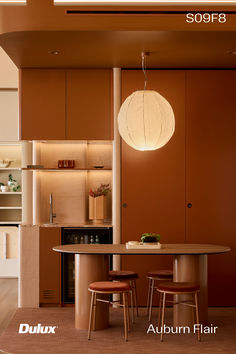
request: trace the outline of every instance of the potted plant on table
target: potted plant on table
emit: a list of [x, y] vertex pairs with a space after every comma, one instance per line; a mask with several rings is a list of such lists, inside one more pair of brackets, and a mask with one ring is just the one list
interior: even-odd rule
[[143, 233], [141, 237], [141, 242], [146, 244], [150, 243], [151, 244], [155, 244], [159, 243], [160, 239], [160, 235], [155, 233]]
[[101, 184], [98, 188], [94, 189], [95, 190], [90, 189], [89, 196], [89, 219], [94, 221], [92, 222], [96, 223], [103, 223], [105, 218], [106, 218], [106, 198], [107, 194], [111, 191], [110, 184]]

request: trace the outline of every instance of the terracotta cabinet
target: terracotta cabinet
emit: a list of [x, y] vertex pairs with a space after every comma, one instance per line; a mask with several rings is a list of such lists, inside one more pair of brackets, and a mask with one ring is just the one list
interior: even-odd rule
[[62, 140], [66, 139], [65, 132], [65, 70], [22, 69], [20, 72], [20, 122], [19, 135], [21, 140]]
[[236, 153], [236, 141], [235, 137], [236, 125], [235, 85], [236, 75], [236, 70], [204, 70], [200, 71], [186, 71], [186, 113], [187, 117], [186, 146], [186, 194], [186, 204], [191, 203], [192, 207], [186, 209], [186, 242], [191, 243], [204, 243], [225, 245], [231, 247], [231, 252], [226, 254], [209, 256], [208, 276], [209, 280], [209, 305], [214, 306], [236, 306], [236, 300], [235, 294], [236, 288], [236, 279], [235, 275], [236, 263], [236, 232], [235, 213], [236, 195], [235, 191], [236, 171], [235, 157]]
[[67, 139], [74, 140], [108, 140], [112, 139], [112, 96], [111, 92], [112, 82], [112, 71], [107, 69], [92, 70], [86, 69], [88, 70], [67, 70], [67, 99], [66, 110], [67, 114], [66, 121], [66, 133]]
[[24, 69], [20, 73], [20, 130], [19, 135], [21, 140], [112, 140], [112, 70], [100, 69], [82, 70]]
[[40, 243], [39, 254], [40, 272], [39, 270], [40, 278], [40, 305], [49, 304], [60, 305], [61, 301], [61, 257], [59, 253], [53, 251], [52, 248], [57, 245], [61, 244], [61, 228], [55, 227], [40, 227], [39, 242]]
[[[160, 232], [162, 243], [168, 243], [185, 242], [185, 73], [181, 71], [148, 71], [148, 88], [158, 91], [169, 101], [173, 108], [176, 121], [176, 130], [171, 140], [162, 148], [155, 151], [142, 152], [134, 150], [122, 141], [122, 203], [126, 203], [128, 207], [122, 207], [122, 243], [132, 240], [139, 240], [142, 233], [147, 232]], [[122, 268], [137, 271], [139, 275], [137, 283], [139, 304], [145, 307], [147, 296], [147, 281], [145, 275], [149, 270], [172, 268], [172, 256], [128, 256], [122, 258]], [[122, 75], [122, 101], [135, 90], [143, 89], [143, 75], [141, 71], [135, 70], [123, 70]]]
[[[235, 191], [236, 169], [235, 159], [236, 153], [236, 141], [235, 137], [236, 125], [235, 85], [236, 75], [236, 70], [223, 70], [153, 71], [148, 72], [149, 84], [148, 88], [156, 90], [169, 100], [173, 108], [176, 122], [176, 130], [171, 140], [161, 149], [151, 152], [139, 152], [129, 147], [122, 140], [122, 202], [128, 205], [122, 208], [122, 243], [131, 240], [138, 240], [143, 232], [160, 232], [162, 243], [204, 243], [229, 246], [232, 250], [227, 254], [208, 256], [208, 268], [209, 306], [236, 306], [235, 294], [236, 242], [236, 233], [235, 212], [236, 196]], [[139, 303], [145, 306], [147, 293], [147, 282], [145, 275], [147, 271], [157, 269], [172, 268], [171, 258], [147, 256], [142, 259], [133, 256], [122, 259], [122, 268], [134, 270], [139, 273], [138, 288]], [[122, 76], [122, 97], [123, 101], [133, 90], [142, 89], [143, 81], [143, 76], [141, 72], [124, 70]]]

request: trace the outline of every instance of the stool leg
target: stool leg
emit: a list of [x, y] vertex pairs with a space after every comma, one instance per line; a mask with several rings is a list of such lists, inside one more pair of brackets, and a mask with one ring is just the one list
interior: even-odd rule
[[147, 304], [147, 317], [149, 315], [149, 311], [150, 301], [150, 295], [151, 283], [151, 279], [148, 279], [148, 289]]
[[158, 329], [160, 329], [161, 320], [162, 310], [162, 292], [158, 293], [160, 294], [160, 299], [159, 308], [158, 323]]
[[126, 306], [127, 306], [126, 301], [126, 295], [127, 294], [123, 293], [123, 303], [124, 319], [124, 329], [125, 341], [129, 340], [128, 339], [127, 326], [127, 318], [126, 313], [127, 315]]
[[133, 286], [133, 282], [131, 279], [130, 282], [131, 290], [130, 295], [131, 305], [131, 309], [132, 323], [134, 323], [134, 301]]
[[95, 291], [94, 295], [94, 299], [93, 310], [94, 308], [93, 313], [93, 317], [92, 322], [93, 320], [92, 330], [95, 331], [96, 327], [96, 309], [97, 295]]
[[90, 312], [89, 321], [88, 336], [88, 340], [92, 339], [91, 338], [91, 333], [92, 321], [94, 313], [94, 297], [95, 293], [93, 292], [92, 291], [91, 298]]
[[154, 284], [155, 280], [153, 279], [151, 279], [151, 283], [150, 296], [150, 300], [149, 315], [149, 321], [151, 321], [152, 313], [153, 296], [154, 290]]
[[128, 329], [128, 333], [130, 330], [130, 317], [129, 306], [128, 297], [128, 293], [126, 293], [126, 302], [127, 308], [126, 306], [127, 313], [127, 317]]
[[[195, 318], [196, 316], [196, 308], [195, 306], [195, 310], [194, 307], [192, 307], [192, 314], [193, 322], [193, 326], [194, 328], [194, 323], [196, 323], [197, 319]], [[195, 293], [192, 294], [193, 300], [192, 299], [193, 305], [195, 304], [196, 307], [195, 299]]]
[[163, 341], [163, 336], [164, 326], [164, 322], [165, 306], [165, 300], [166, 294], [164, 291], [163, 295], [163, 299], [162, 314], [161, 329], [161, 336], [160, 340]]
[[[198, 294], [196, 291], [195, 296], [195, 300], [196, 312], [196, 316], [197, 324], [199, 324], [199, 315], [198, 300]], [[198, 337], [198, 341], [201, 341], [201, 337], [200, 332], [199, 330], [197, 335]]]
[[136, 284], [136, 280], [133, 280], [133, 285], [134, 285], [133, 289], [134, 293], [134, 305], [136, 309], [136, 314], [138, 318], [138, 312], [137, 297], [137, 293]]

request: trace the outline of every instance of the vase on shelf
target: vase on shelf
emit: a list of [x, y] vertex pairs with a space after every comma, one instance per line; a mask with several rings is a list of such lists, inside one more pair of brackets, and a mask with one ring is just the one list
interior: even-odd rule
[[100, 224], [104, 223], [104, 219], [106, 218], [106, 196], [102, 195], [103, 196], [99, 196], [95, 197], [89, 196], [89, 220], [92, 220], [93, 223]]

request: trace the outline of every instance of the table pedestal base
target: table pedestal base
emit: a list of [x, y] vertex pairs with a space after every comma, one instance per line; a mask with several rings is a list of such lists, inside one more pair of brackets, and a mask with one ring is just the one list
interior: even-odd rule
[[[88, 329], [89, 315], [90, 310], [91, 294], [88, 290], [89, 284], [96, 281], [107, 280], [108, 278], [109, 264], [109, 260], [107, 255], [103, 255], [75, 254], [75, 326], [76, 328], [85, 330]], [[109, 305], [101, 302], [97, 302], [96, 313], [96, 323], [95, 330], [103, 329], [107, 328], [109, 324]]]
[[[200, 324], [207, 324], [208, 314], [208, 300], [207, 277], [207, 255], [175, 255], [173, 267], [174, 271], [174, 281], [181, 282], [196, 282], [200, 284], [199, 302], [199, 306]], [[177, 326], [187, 326], [191, 327], [195, 323], [193, 315], [194, 311], [191, 307], [183, 305], [174, 305], [174, 318], [173, 323], [174, 327]], [[178, 295], [174, 297], [176, 301], [192, 299], [192, 295]]]

